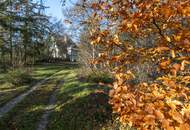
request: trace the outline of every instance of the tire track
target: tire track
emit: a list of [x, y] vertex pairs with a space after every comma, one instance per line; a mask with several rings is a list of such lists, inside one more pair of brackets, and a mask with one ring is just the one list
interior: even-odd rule
[[60, 88], [58, 87], [64, 83], [64, 81], [60, 81], [55, 87], [54, 91], [49, 100], [49, 104], [46, 108], [44, 114], [42, 116], [40, 121], [39, 122], [38, 127], [37, 125], [37, 130], [46, 130], [48, 122], [49, 115], [54, 111], [56, 102], [56, 95], [59, 89]]
[[4, 106], [0, 107], [0, 119], [7, 113], [11, 110], [20, 102], [27, 96], [35, 90], [40, 87], [41, 87], [41, 85], [48, 81], [48, 80], [52, 78], [61, 71], [60, 71], [58, 72], [57, 72], [50, 76], [46, 78], [39, 82], [31, 88], [31, 89], [24, 93], [14, 98], [5, 104]]

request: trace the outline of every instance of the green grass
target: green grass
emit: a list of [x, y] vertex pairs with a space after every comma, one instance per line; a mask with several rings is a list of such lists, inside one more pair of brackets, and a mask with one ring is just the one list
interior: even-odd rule
[[7, 77], [6, 76], [6, 73], [1, 73], [0, 76], [0, 107], [4, 105], [7, 102], [13, 98], [24, 92], [30, 88], [33, 85], [37, 82], [38, 82], [43, 79], [63, 69], [68, 65], [53, 65], [49, 64], [51, 65], [37, 65], [32, 67], [31, 69], [32, 69], [31, 73], [33, 81], [32, 82], [25, 85], [15, 86], [14, 86], [9, 83], [5, 82], [7, 80], [3, 78]]
[[57, 101], [57, 106], [55, 110], [51, 115], [50, 117], [50, 121], [48, 126], [48, 130], [93, 130], [97, 129], [98, 130], [102, 128], [110, 121], [112, 117], [110, 104], [109, 106], [108, 101], [108, 97], [106, 93], [104, 91], [106, 88], [95, 85], [97, 84], [86, 82], [81, 82], [77, 79], [75, 70], [69, 70], [69, 74], [64, 78], [65, 82], [63, 86], [61, 86], [60, 91], [57, 95], [58, 103]]
[[62, 65], [53, 65], [49, 64], [51, 65], [39, 65], [33, 66], [32, 77], [37, 80], [40, 80], [45, 78], [61, 70], [66, 66]]
[[[45, 108], [48, 104], [49, 98], [53, 91], [53, 89], [56, 83], [61, 80], [64, 80], [64, 84], [60, 86], [56, 95], [57, 100], [55, 110], [50, 114], [49, 121], [47, 130], [116, 130], [120, 127], [113, 125], [113, 117], [111, 107], [108, 103], [108, 94], [107, 96], [108, 89], [107, 87], [99, 86], [95, 83], [86, 81], [80, 81], [77, 77], [77, 72], [76, 74], [78, 68], [73, 66], [65, 65], [64, 67], [60, 67], [64, 70], [56, 74], [54, 78], [45, 83], [42, 87], [38, 89], [27, 97], [12, 110], [4, 117], [0, 121], [0, 130], [35, 130], [40, 119], [45, 110]], [[52, 65], [46, 69], [42, 66], [35, 67], [37, 77], [45, 74], [51, 73], [50, 68], [54, 67]], [[47, 70], [47, 72], [43, 71]]]
[[2, 106], [7, 102], [11, 100], [9, 99], [11, 99], [22, 93], [26, 90], [27, 86], [20, 86], [22, 87], [17, 87], [19, 88], [5, 90], [0, 92], [0, 106]]
[[45, 110], [45, 109], [48, 104], [51, 93], [52, 94], [55, 87], [57, 83], [61, 80], [62, 76], [64, 76], [64, 72], [62, 73], [58, 73], [55, 77], [51, 79], [47, 82], [43, 84], [43, 85], [28, 96], [12, 110], [7, 114], [0, 120], [0, 130], [23, 130], [35, 130], [40, 119]]

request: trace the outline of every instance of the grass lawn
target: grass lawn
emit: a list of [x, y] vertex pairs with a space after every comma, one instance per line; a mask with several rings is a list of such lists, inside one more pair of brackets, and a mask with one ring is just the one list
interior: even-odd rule
[[[59, 81], [64, 80], [64, 84], [60, 85], [56, 94], [56, 101], [55, 110], [50, 114], [49, 118], [49, 122], [46, 130], [116, 130], [120, 127], [113, 125], [113, 117], [111, 107], [108, 103], [108, 94], [107, 96], [108, 89], [107, 87], [99, 86], [95, 83], [84, 81], [80, 81], [77, 77], [77, 72], [76, 74], [78, 68], [74, 67], [70, 67], [67, 65], [61, 68], [64, 69], [57, 74], [40, 88], [36, 90], [27, 97], [8, 113], [4, 117], [0, 119], [0, 130], [35, 130], [44, 112], [49, 100], [55, 86]], [[37, 67], [35, 72], [41, 72], [37, 75], [43, 75], [42, 70], [47, 70], [42, 67]]]
[[51, 115], [50, 117], [50, 121], [48, 126], [48, 130], [98, 130], [106, 128], [106, 126], [112, 119], [112, 113], [110, 105], [108, 103], [108, 97], [106, 93], [105, 94], [106, 88], [107, 87], [99, 86], [95, 85], [97, 84], [86, 82], [82, 82], [77, 79], [75, 70], [68, 70], [68, 75], [64, 76], [65, 84], [60, 87], [60, 91], [57, 95], [57, 106], [55, 110]]
[[63, 69], [65, 67], [62, 65], [54, 65], [48, 64], [50, 65], [37, 65], [32, 67], [31, 75], [32, 75], [33, 80], [32, 82], [25, 85], [18, 86], [14, 86], [9, 83], [5, 82], [3, 81], [5, 81], [6, 73], [0, 73], [0, 106], [4, 105], [7, 102], [11, 99], [17, 96], [27, 90], [33, 85], [37, 82], [57, 72]]
[[48, 65], [36, 65], [32, 67], [32, 74], [31, 74], [34, 79], [39, 80], [40, 80], [52, 75], [53, 74], [61, 70], [68, 65], [54, 65], [56, 64], [52, 65], [54, 64], [50, 64]]
[[0, 120], [0, 130], [17, 130], [15, 129], [22, 130], [35, 130], [37, 126], [37, 124], [41, 118], [42, 115], [45, 110], [45, 109], [49, 102], [49, 98], [50, 96], [53, 92], [54, 88], [59, 81], [61, 80], [62, 76], [64, 76], [64, 70], [63, 73], [59, 73], [53, 78], [49, 80], [45, 83], [43, 85], [28, 96], [12, 110], [8, 113], [1, 119]]

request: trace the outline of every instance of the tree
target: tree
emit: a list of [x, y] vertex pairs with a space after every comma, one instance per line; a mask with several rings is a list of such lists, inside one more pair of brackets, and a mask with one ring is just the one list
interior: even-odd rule
[[[79, 48], [79, 54], [80, 62], [83, 66], [87, 73], [99, 73], [100, 71], [104, 71], [107, 73], [109, 70], [108, 64], [102, 63], [98, 65], [99, 64], [92, 64], [98, 56], [99, 54], [104, 48], [103, 46], [99, 45], [94, 46], [90, 45], [91, 40], [90, 39], [91, 30], [95, 31], [97, 30], [98, 31], [99, 30], [98, 26], [100, 25], [99, 21], [93, 18], [92, 16], [95, 15], [96, 10], [95, 12], [91, 7], [91, 6], [93, 2], [90, 0], [79, 0], [75, 3], [73, 3], [73, 7], [68, 10], [66, 8], [64, 13], [66, 18], [65, 22], [71, 24], [71, 25], [69, 28], [71, 33], [71, 37], [74, 35], [73, 39], [77, 40]], [[102, 26], [105, 26], [106, 23], [101, 23]], [[93, 24], [90, 24], [92, 20], [93, 20]], [[94, 59], [93, 60], [93, 61], [90, 60]]]
[[[1, 59], [12, 67], [20, 66], [22, 65], [33, 64], [39, 57], [40, 59], [40, 55], [44, 49], [46, 42], [48, 39], [50, 32], [49, 26], [51, 25], [49, 21], [49, 17], [48, 17], [43, 13], [45, 8], [41, 0], [41, 3], [30, 1], [32, 0], [3, 0], [5, 1], [1, 1], [0, 12], [0, 27], [1, 31], [0, 36], [1, 46]], [[8, 58], [8, 53], [6, 52], [9, 52], [9, 56]]]
[[[189, 84], [190, 79], [189, 75], [190, 53], [190, 40], [189, 23], [190, 9], [188, 0], [182, 0], [178, 1], [172, 0], [163, 1], [157, 0], [148, 1], [134, 0], [112, 0], [110, 1], [100, 1], [92, 3], [91, 7], [94, 11], [90, 25], [96, 25], [96, 29], [91, 29], [91, 44], [104, 48], [95, 62], [97, 64], [104, 62], [115, 67], [111, 70], [115, 75], [115, 82], [113, 88], [110, 92], [110, 103], [113, 107], [113, 111], [117, 113], [120, 117], [120, 121], [137, 128], [146, 129], [152, 129], [161, 128], [169, 130], [176, 129], [190, 129], [190, 109]], [[146, 81], [134, 82], [138, 76], [135, 72], [134, 65], [148, 64], [153, 70], [155, 78]], [[154, 66], [150, 64], [154, 62]]]

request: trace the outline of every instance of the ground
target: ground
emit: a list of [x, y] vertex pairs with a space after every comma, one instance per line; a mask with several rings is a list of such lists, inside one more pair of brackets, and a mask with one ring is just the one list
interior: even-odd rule
[[[0, 119], [0, 130], [30, 130], [41, 129], [41, 127], [39, 128], [41, 122], [43, 123], [42, 118], [45, 114], [46, 121], [48, 122], [45, 127], [48, 130], [100, 130], [107, 129], [107, 127], [112, 121], [111, 107], [108, 103], [108, 97], [107, 95], [108, 87], [104, 86], [100, 86], [92, 82], [79, 80], [77, 76], [78, 66], [67, 64], [62, 65], [41, 65], [35, 66], [32, 72], [34, 79], [38, 82], [43, 79], [53, 74], [55, 74], [27, 96], [21, 101], [16, 104], [10, 111], [3, 115]], [[0, 91], [10, 90], [1, 95], [0, 105], [2, 106], [16, 97], [23, 93], [27, 92], [34, 84], [32, 85], [30, 84], [13, 89], [8, 87], [7, 88], [0, 86]], [[49, 106], [53, 106], [47, 115], [48, 108]], [[52, 99], [52, 95], [55, 96], [54, 102]], [[1, 73], [1, 81], [4, 76]]]
[[1, 83], [0, 88], [0, 107], [2, 106], [8, 101], [14, 97], [15, 97], [27, 90], [33, 85], [37, 82], [51, 75], [56, 72], [60, 71], [62, 68], [62, 66], [60, 65], [37, 65], [32, 67], [32, 72], [33, 82], [30, 84], [28, 84], [20, 86], [15, 87], [12, 85], [8, 83], [6, 83], [4, 82], [4, 78], [6, 78], [6, 73], [0, 73], [0, 85]]

